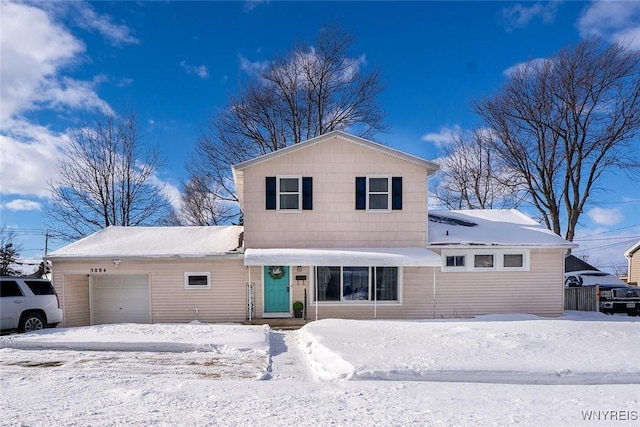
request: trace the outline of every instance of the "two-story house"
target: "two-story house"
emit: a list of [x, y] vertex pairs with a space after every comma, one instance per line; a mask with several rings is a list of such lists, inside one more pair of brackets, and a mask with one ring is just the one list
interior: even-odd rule
[[574, 246], [517, 211], [428, 211], [428, 179], [439, 169], [434, 163], [346, 133], [335, 131], [231, 167], [244, 218], [244, 226], [212, 227], [110, 227], [48, 255], [53, 265], [53, 280], [65, 312], [64, 326], [120, 322], [244, 321], [252, 318], [291, 318], [293, 301], [305, 302], [308, 320], [328, 317], [405, 319], [464, 317], [492, 313], [530, 313], [549, 316], [562, 314], [564, 258], [567, 249]]

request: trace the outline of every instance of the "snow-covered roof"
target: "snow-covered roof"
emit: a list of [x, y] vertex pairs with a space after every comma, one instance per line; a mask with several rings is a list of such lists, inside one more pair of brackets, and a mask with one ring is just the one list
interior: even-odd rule
[[625, 257], [630, 258], [632, 257], [634, 253], [640, 249], [640, 239], [638, 242], [633, 245], [624, 252]]
[[424, 248], [357, 248], [336, 249], [332, 248], [320, 249], [277, 248], [273, 249], [245, 249], [245, 265], [276, 265], [281, 264], [307, 266], [314, 265], [337, 266], [441, 266], [441, 260], [439, 255]]
[[479, 209], [475, 210], [429, 210], [428, 239], [428, 244], [433, 246], [452, 245], [482, 245], [521, 246], [572, 247], [579, 246], [564, 239], [541, 225], [531, 218], [516, 210], [494, 209]]
[[101, 258], [180, 258], [218, 256], [226, 254], [235, 249], [239, 246], [239, 237], [243, 230], [243, 226], [207, 226], [185, 227], [135, 227], [111, 226], [48, 254], [46, 259], [78, 259]]

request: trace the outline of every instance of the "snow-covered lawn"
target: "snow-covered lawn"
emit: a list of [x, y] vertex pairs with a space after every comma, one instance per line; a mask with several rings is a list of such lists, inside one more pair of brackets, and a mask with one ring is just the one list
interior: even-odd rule
[[614, 419], [615, 425], [640, 424], [640, 319], [596, 314], [573, 313], [560, 319], [546, 319], [528, 315], [486, 316], [471, 320], [397, 321], [360, 321], [331, 319], [310, 323], [298, 331], [282, 332], [256, 326], [195, 324], [113, 325], [47, 330], [36, 333], [0, 337], [0, 425], [15, 426], [154, 425], [158, 426], [241, 425], [470, 425], [597, 425]]

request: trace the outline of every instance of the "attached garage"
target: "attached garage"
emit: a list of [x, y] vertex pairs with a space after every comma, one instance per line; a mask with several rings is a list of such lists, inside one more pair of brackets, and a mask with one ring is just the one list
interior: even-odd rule
[[130, 323], [151, 323], [151, 310], [149, 280], [149, 275], [108, 275], [91, 277], [90, 286], [91, 324]]

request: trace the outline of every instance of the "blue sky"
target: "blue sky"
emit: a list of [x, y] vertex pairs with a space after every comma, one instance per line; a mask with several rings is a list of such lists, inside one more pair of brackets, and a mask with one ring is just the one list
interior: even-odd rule
[[[66, 131], [79, 119], [88, 117], [100, 107], [136, 111], [144, 141], [158, 144], [167, 161], [156, 178], [167, 185], [167, 197], [174, 198], [185, 174], [184, 167], [202, 124], [236, 92], [240, 81], [271, 58], [286, 53], [297, 42], [314, 42], [320, 29], [331, 21], [356, 35], [351, 54], [362, 59], [365, 67], [380, 67], [387, 88], [380, 100], [391, 129], [377, 139], [400, 150], [429, 159], [437, 159], [452, 129], [470, 129], [480, 123], [471, 111], [470, 101], [494, 93], [505, 79], [505, 70], [521, 62], [547, 57], [593, 33], [611, 41], [620, 40], [640, 49], [640, 2], [415, 2], [78, 2], [50, 2], [20, 3], [1, 1], [0, 200], [0, 224], [15, 230], [25, 258], [39, 258], [43, 255], [45, 226], [42, 212], [47, 200], [46, 182], [56, 176], [56, 158], [64, 151]], [[614, 265], [627, 265], [622, 252], [640, 238], [640, 188], [625, 175], [611, 176], [583, 215], [578, 234], [579, 254], [588, 255], [591, 263], [609, 270]], [[60, 244], [51, 241], [50, 249]]]

